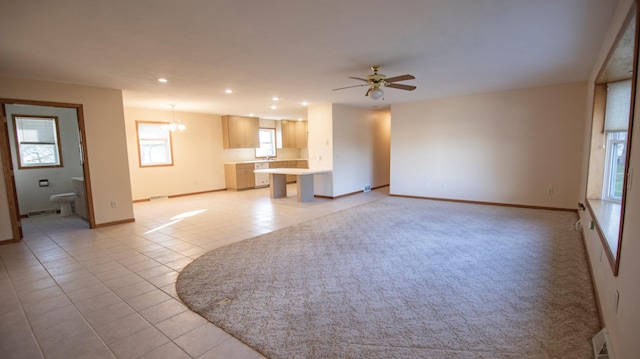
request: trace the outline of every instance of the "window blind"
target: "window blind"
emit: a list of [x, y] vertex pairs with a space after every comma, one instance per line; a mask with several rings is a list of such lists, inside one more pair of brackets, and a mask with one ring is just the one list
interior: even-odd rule
[[23, 118], [18, 118], [18, 125], [19, 139], [21, 143], [33, 143], [56, 144], [55, 120], [51, 119]]
[[607, 85], [607, 93], [604, 130], [606, 132], [622, 132], [628, 130], [629, 123], [631, 96], [631, 87], [632, 83], [631, 79], [609, 83]]

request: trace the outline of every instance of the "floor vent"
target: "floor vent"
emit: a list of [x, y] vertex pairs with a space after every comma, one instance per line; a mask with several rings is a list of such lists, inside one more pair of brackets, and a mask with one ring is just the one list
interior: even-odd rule
[[371, 186], [369, 185], [365, 185], [367, 186], [364, 186], [363, 192], [370, 192], [371, 190]]
[[592, 338], [593, 347], [594, 351], [594, 359], [615, 359], [615, 355], [612, 348], [609, 334], [608, 329], [604, 328], [597, 334]]

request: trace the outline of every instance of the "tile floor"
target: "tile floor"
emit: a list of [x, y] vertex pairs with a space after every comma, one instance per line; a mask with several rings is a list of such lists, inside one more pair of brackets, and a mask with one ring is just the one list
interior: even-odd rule
[[240, 192], [221, 192], [138, 203], [134, 205], [136, 222], [90, 230], [87, 223], [78, 217], [40, 216], [23, 220], [24, 238], [22, 242], [0, 246], [0, 357], [8, 358], [263, 358], [259, 354], [185, 307], [177, 297], [174, 284], [179, 271], [194, 259], [212, 249], [387, 196], [389, 187], [332, 200], [319, 198], [312, 202], [297, 203], [295, 185], [289, 185], [287, 198], [270, 200], [267, 188]]

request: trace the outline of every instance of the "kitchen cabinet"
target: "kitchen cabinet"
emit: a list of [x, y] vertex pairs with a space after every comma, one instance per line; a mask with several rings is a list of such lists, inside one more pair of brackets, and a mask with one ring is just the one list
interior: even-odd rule
[[232, 116], [228, 115], [222, 117], [223, 148], [227, 149], [234, 148], [255, 148], [259, 147], [259, 119], [256, 117]]
[[256, 186], [255, 179], [255, 173], [254, 175], [255, 163], [238, 163], [236, 164], [225, 164], [225, 184], [227, 189], [242, 190], [248, 189], [252, 189]]
[[282, 148], [307, 148], [307, 135], [308, 127], [306, 121], [298, 121], [285, 120], [281, 121], [282, 141]]

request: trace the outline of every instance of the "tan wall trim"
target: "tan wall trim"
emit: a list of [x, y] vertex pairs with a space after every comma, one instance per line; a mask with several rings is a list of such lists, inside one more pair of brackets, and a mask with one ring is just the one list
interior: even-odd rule
[[[318, 195], [314, 195], [314, 197], [321, 198], [333, 199], [337, 199], [353, 195], [361, 193], [363, 193], [363, 191], [357, 191], [353, 192], [337, 196], [330, 196]], [[382, 188], [387, 187], [390, 185], [388, 184], [379, 186], [375, 187], [372, 187], [371, 190], [374, 190]]]
[[210, 193], [217, 192], [226, 191], [226, 188], [222, 188], [224, 189], [219, 189], [196, 192], [180, 194], [170, 195], [169, 194], [168, 198], [172, 198], [188, 196], [195, 195]]
[[120, 220], [118, 221], [108, 222], [97, 224], [96, 224], [94, 228], [100, 228], [115, 225], [119, 224], [130, 223], [135, 222], [135, 218], [130, 218], [128, 219]]
[[[228, 189], [226, 188], [221, 188], [223, 189], [219, 189], [203, 191], [187, 193], [180, 194], [168, 195], [167, 198], [172, 198], [188, 196], [195, 195], [211, 193], [216, 192], [226, 191]], [[152, 200], [149, 198], [145, 198], [143, 199], [136, 199], [131, 202], [135, 203], [146, 202]]]
[[452, 202], [473, 204], [488, 205], [510, 207], [520, 208], [535, 209], [551, 210], [562, 211], [572, 211], [577, 213], [579, 211], [577, 209], [565, 208], [551, 207], [539, 206], [525, 205], [504, 203], [464, 200], [441, 198], [430, 197], [414, 196], [406, 195], [390, 194], [390, 196], [408, 198], [420, 199], [440, 201]]

